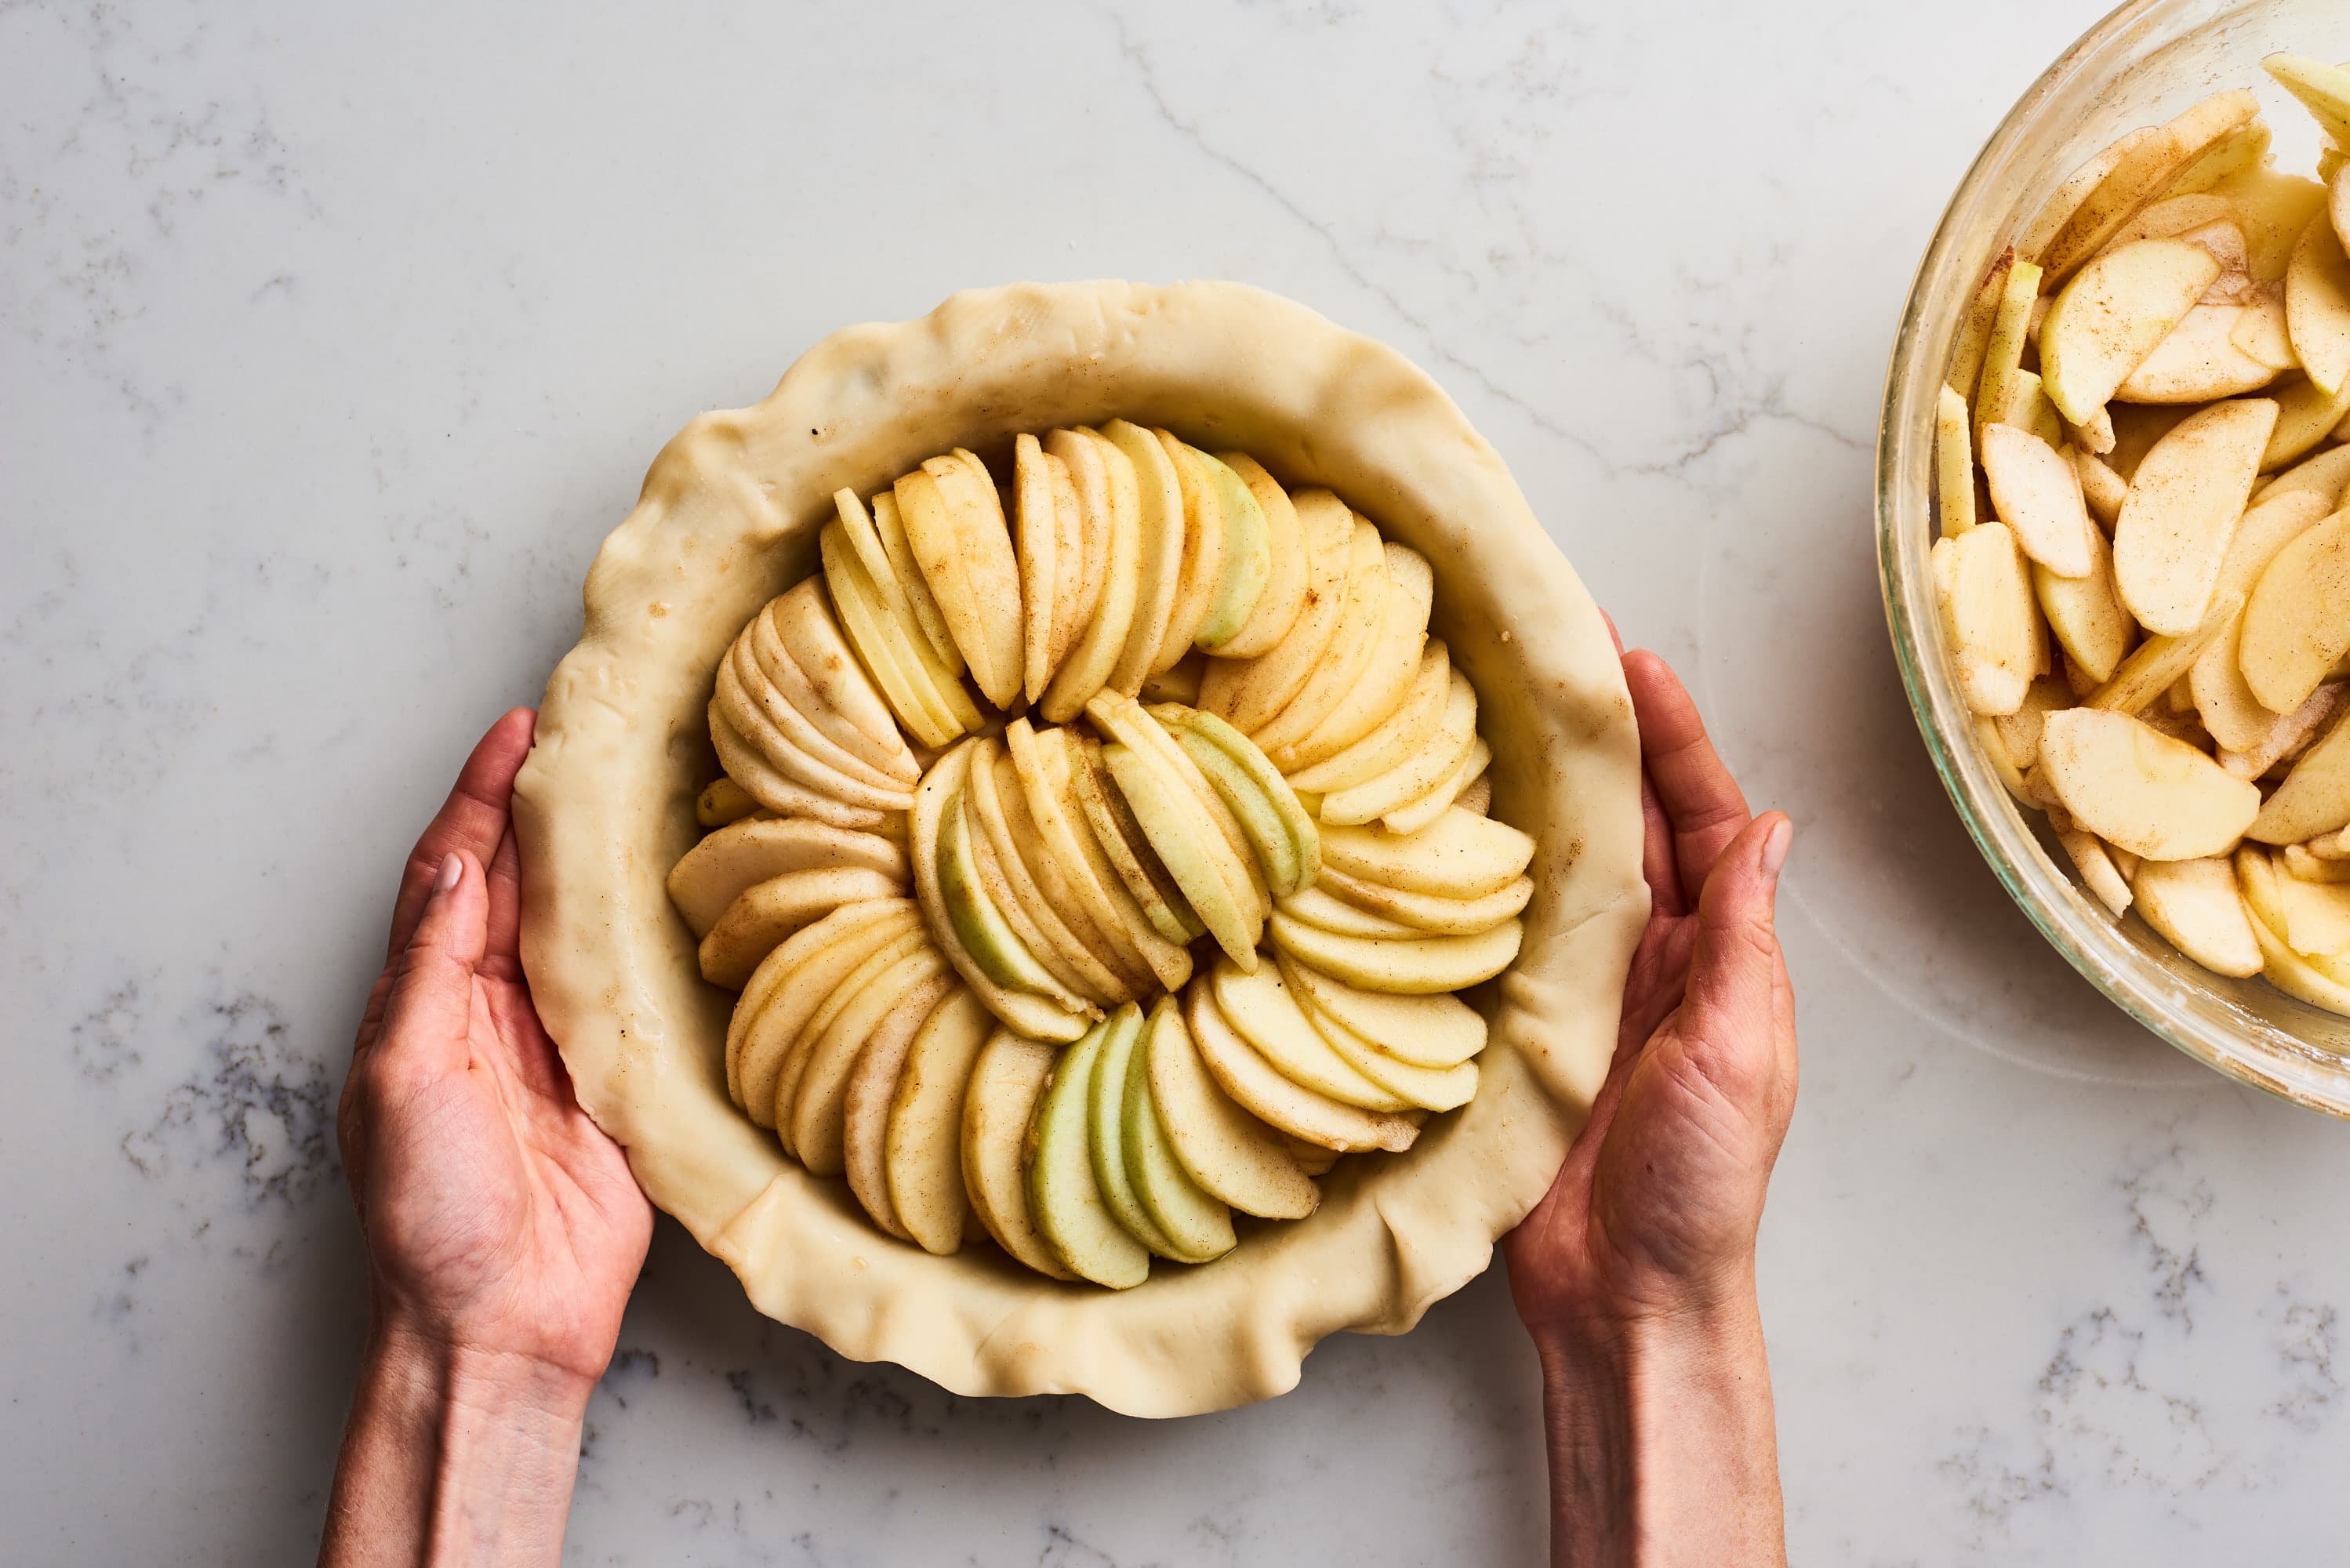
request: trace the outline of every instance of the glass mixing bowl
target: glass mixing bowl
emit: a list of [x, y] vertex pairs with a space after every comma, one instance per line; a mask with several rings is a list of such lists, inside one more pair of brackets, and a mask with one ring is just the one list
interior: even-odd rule
[[1892, 357], [1880, 428], [1877, 484], [1880, 578], [1895, 653], [1927, 746], [1969, 830], [2010, 894], [2058, 950], [2101, 991], [2149, 1030], [2214, 1070], [2303, 1106], [2350, 1118], [2350, 1020], [2311, 1007], [2264, 984], [2214, 975], [2180, 955], [2132, 912], [2118, 923], [2077, 884], [2045, 836], [2042, 817], [2015, 803], [1980, 749], [1952, 673], [1929, 571], [1934, 418], [1949, 348], [1964, 307], [1992, 255], [2074, 168], [2127, 130], [2161, 121], [2210, 93], [2245, 86], [2260, 95], [2282, 169], [2313, 172], [2318, 139], [2308, 115], [2259, 68], [2262, 57], [2280, 51], [2350, 59], [2350, 6], [2338, 0], [2138, 0], [2100, 21], [2036, 81], [1998, 127], [1953, 196], [1915, 278]]

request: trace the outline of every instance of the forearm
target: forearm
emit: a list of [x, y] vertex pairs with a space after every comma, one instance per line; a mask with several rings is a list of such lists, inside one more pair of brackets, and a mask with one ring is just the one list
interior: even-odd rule
[[1678, 1319], [1590, 1324], [1539, 1334], [1550, 1467], [1554, 1568], [1651, 1568], [1672, 1563], [1742, 1568], [1784, 1563], [1783, 1529], [1772, 1397], [1760, 1320], [1750, 1293], [1727, 1305]]
[[576, 1377], [512, 1358], [457, 1351], [427, 1339], [380, 1327], [370, 1333], [338, 1464], [320, 1556], [323, 1568], [383, 1564], [551, 1564], [557, 1562], [577, 1469], [587, 1389]]

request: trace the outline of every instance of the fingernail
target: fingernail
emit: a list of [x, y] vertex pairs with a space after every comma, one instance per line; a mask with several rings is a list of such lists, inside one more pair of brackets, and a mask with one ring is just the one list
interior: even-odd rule
[[1782, 818], [1767, 836], [1761, 856], [1762, 869], [1768, 876], [1776, 877], [1787, 858], [1792, 846], [1793, 826], [1790, 820]]
[[463, 867], [461, 858], [452, 852], [445, 856], [439, 871], [434, 888], [435, 894], [445, 894], [456, 888], [462, 879]]

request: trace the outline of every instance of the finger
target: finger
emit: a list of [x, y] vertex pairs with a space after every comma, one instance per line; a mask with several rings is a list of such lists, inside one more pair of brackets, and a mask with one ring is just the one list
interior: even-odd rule
[[1624, 646], [1620, 632], [1611, 615], [1603, 609], [1600, 613], [1608, 630], [1616, 650], [1620, 659], [1624, 652]]
[[1684, 916], [1688, 909], [1674, 850], [1673, 832], [1653, 782], [1644, 768], [1640, 782], [1640, 799], [1643, 820], [1642, 872], [1651, 895], [1651, 918]]
[[392, 918], [388, 952], [395, 957], [407, 947], [441, 865], [450, 853], [470, 853], [477, 863], [487, 863], [494, 854], [508, 825], [513, 782], [530, 749], [536, 720], [535, 711], [519, 707], [502, 716], [482, 737], [464, 763], [448, 798], [418, 841], [406, 864]]
[[443, 858], [407, 945], [397, 958], [383, 1027], [372, 1054], [383, 1063], [408, 1073], [463, 1072], [469, 1064], [474, 971], [485, 947], [488, 899], [481, 863], [468, 852], [461, 851]]
[[1775, 933], [1773, 902], [1778, 877], [1793, 839], [1792, 822], [1775, 811], [1757, 819], [1722, 852], [1699, 901], [1698, 929], [1681, 1014], [1680, 1033], [1717, 1085], [1742, 1104], [1750, 1095], [1770, 1096], [1782, 1074], [1784, 1033], [1792, 1033], [1792, 1017], [1783, 1017], [1781, 1004], [1783, 967]]
[[1677, 865], [1685, 897], [1694, 904], [1721, 851], [1748, 824], [1752, 815], [1742, 794], [1716, 753], [1695, 706], [1682, 684], [1659, 657], [1645, 649], [1625, 656], [1624, 666], [1638, 718], [1643, 760], [1673, 830]]
[[510, 825], [487, 868], [487, 888], [489, 896], [488, 931], [484, 970], [503, 979], [522, 980], [518, 956], [521, 900], [517, 842]]

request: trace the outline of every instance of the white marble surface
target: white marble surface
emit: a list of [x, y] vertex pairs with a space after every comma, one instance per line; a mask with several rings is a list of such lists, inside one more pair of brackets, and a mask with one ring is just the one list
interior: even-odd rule
[[[2220, 1082], [2134, 1028], [2039, 943], [1963, 839], [1898, 696], [1868, 548], [1870, 449], [1889, 330], [1943, 197], [2000, 113], [2100, 3], [1784, 4], [936, 7], [209, 5], [0, 4], [0, 975], [9, 1003], [0, 1498], [12, 1563], [295, 1562], [314, 1540], [359, 1323], [357, 1258], [328, 1120], [397, 859], [479, 728], [536, 687], [577, 629], [578, 579], [659, 444], [695, 410], [755, 400], [799, 348], [840, 323], [919, 313], [957, 286], [1033, 276], [1243, 277], [1298, 296], [1426, 363], [1506, 454], [1551, 528], [1623, 628], [1685, 669], [1753, 794], [1801, 825], [1783, 926], [1801, 994], [1806, 1085], [1762, 1239], [1793, 1545], [1805, 1563], [2332, 1560], [2350, 1442], [2341, 1317], [2350, 1131]], [[1542, 1533], [1532, 1366], [1496, 1276], [1479, 1281], [1405, 1339], [1331, 1342], [1290, 1397], [1222, 1417], [1147, 1426], [1068, 1401], [961, 1402], [755, 1318], [723, 1272], [665, 1224], [592, 1424], [569, 1551], [577, 1563], [1532, 1563]]]

